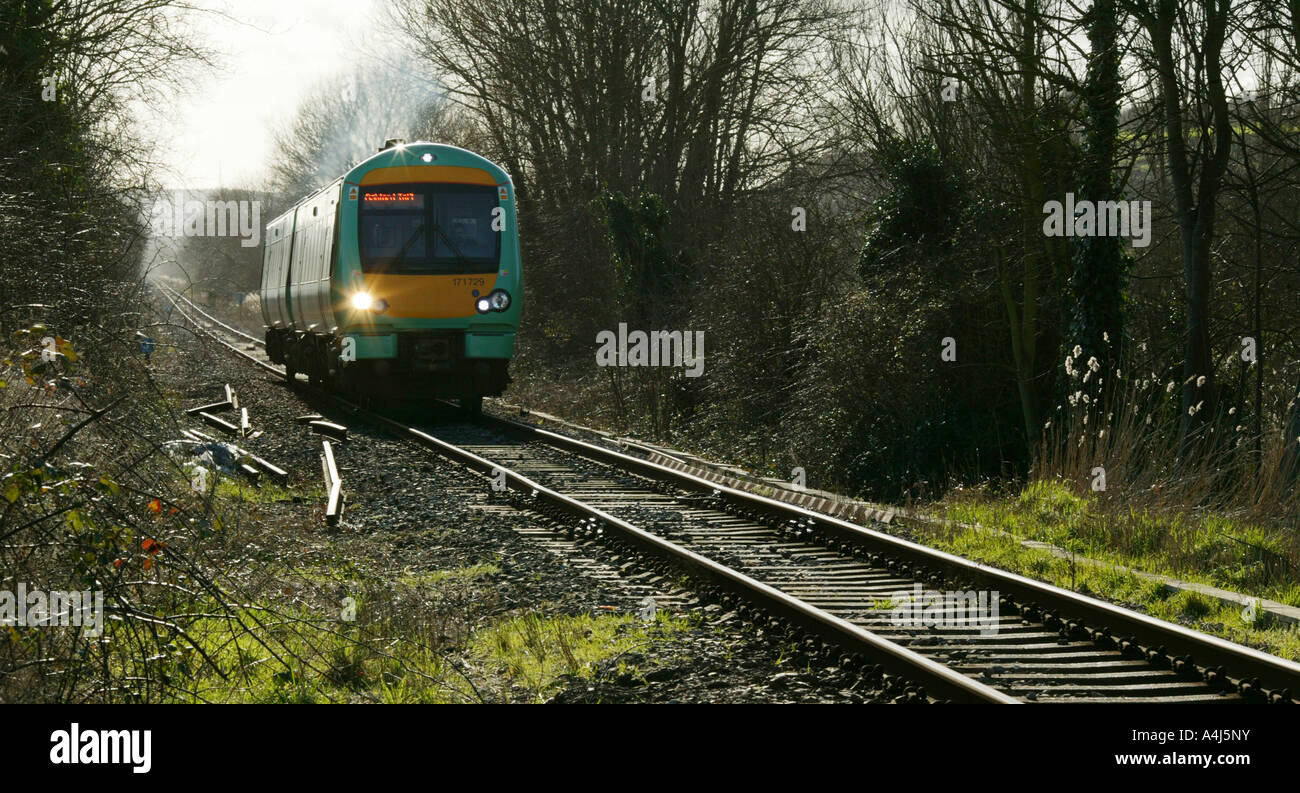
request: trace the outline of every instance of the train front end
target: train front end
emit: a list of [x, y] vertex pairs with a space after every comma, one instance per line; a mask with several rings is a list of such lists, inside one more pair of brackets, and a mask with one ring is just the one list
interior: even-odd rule
[[396, 396], [456, 397], [475, 405], [482, 396], [500, 395], [509, 382], [508, 365], [513, 353], [523, 296], [513, 183], [502, 169], [479, 155], [452, 146], [418, 143], [393, 145], [354, 168], [342, 180], [337, 231], [338, 258], [332, 285], [343, 384]]

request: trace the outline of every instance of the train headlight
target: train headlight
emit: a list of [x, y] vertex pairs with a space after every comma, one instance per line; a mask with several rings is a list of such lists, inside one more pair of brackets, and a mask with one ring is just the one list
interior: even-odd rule
[[354, 309], [364, 311], [371, 309], [374, 304], [372, 296], [367, 292], [362, 291], [354, 294], [351, 299], [351, 304]]
[[491, 304], [488, 298], [484, 297], [485, 298], [479, 298], [476, 302], [476, 307], [479, 313], [488, 313], [491, 309]]
[[490, 294], [488, 299], [492, 310], [497, 311], [504, 311], [509, 307], [511, 299], [509, 294], [503, 290], [496, 290]]

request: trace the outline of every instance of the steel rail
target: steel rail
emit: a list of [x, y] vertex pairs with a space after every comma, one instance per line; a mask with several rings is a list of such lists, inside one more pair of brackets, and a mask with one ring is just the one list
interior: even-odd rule
[[160, 282], [154, 281], [155, 285], [172, 294], [167, 296], [175, 302], [174, 297], [178, 296], [188, 303], [198, 312], [214, 323], [239, 336], [265, 348], [265, 341], [237, 329], [214, 317], [178, 291], [167, 285]]
[[[769, 613], [782, 618], [848, 650], [859, 652], [887, 673], [922, 686], [926, 694], [937, 699], [965, 703], [1000, 704], [1023, 704], [1017, 699], [770, 586], [586, 504], [545, 487], [504, 466], [408, 426], [379, 415], [333, 395], [328, 395], [343, 405], [361, 413], [398, 436], [405, 437], [469, 469], [490, 476], [500, 471], [510, 488], [574, 516], [597, 521], [640, 550], [666, 558], [697, 579], [733, 593], [760, 606]], [[272, 371], [278, 371], [209, 333], [216, 342]], [[338, 483], [334, 481], [331, 488], [331, 504]]]
[[1153, 652], [1170, 663], [1191, 663], [1211, 669], [1223, 667], [1249, 688], [1270, 690], [1285, 699], [1300, 693], [1300, 664], [1083, 595], [785, 502], [733, 488], [618, 451], [502, 417], [485, 415], [483, 420], [547, 444], [658, 481], [669, 482], [685, 490], [718, 495], [737, 510], [753, 512], [778, 521], [792, 520], [811, 523], [824, 536], [916, 566], [909, 573], [924, 580], [932, 571], [1014, 598], [1016, 605], [1053, 616], [1068, 629], [1071, 617], [1079, 621], [1072, 632], [1086, 637], [1089, 627], [1100, 632], [1102, 638], [1124, 648], [1126, 642], [1149, 656]]
[[[963, 587], [996, 590], [1011, 604], [1052, 628], [1057, 625], [1076, 638], [1087, 638], [1140, 654], [1156, 665], [1192, 671], [1232, 684], [1229, 674], [1237, 678], [1234, 684], [1244, 694], [1271, 695], [1275, 701], [1294, 701], [1292, 695], [1300, 691], [1300, 664], [1080, 594], [775, 499], [739, 490], [608, 448], [498, 416], [475, 417], [514, 433], [655, 481], [667, 482], [684, 490], [715, 495], [737, 511], [779, 522], [794, 520], [814, 527], [822, 537], [903, 565], [900, 571], [923, 581], [937, 574], [963, 583]], [[659, 553], [664, 545], [708, 563], [699, 573], [720, 583], [740, 578], [788, 598], [784, 593], [572, 499], [541, 487], [515, 472], [387, 418], [365, 411], [377, 421], [428, 446], [427, 440], [448, 447], [446, 456], [466, 455], [482, 462], [469, 466], [482, 471], [482, 465], [505, 472], [508, 481], [528, 482], [527, 489], [544, 495], [555, 506], [594, 517], [612, 527], [626, 526], [637, 533], [626, 536], [635, 544]], [[975, 681], [849, 623], [843, 624], [897, 651], [902, 650], [965, 680]], [[282, 376], [283, 372], [212, 335], [215, 340], [262, 367]], [[796, 614], [774, 603], [772, 609], [803, 624]], [[352, 410], [365, 410], [339, 397], [328, 395]], [[822, 612], [830, 621], [844, 621]]]
[[976, 703], [1021, 704], [1018, 700], [923, 656], [750, 577], [575, 499], [547, 488], [504, 466], [416, 429], [376, 415], [376, 420], [441, 455], [485, 476], [503, 475], [509, 488], [550, 504], [572, 516], [597, 519], [602, 527], [618, 532], [622, 538], [641, 550], [668, 558], [694, 578], [730, 591], [758, 605], [771, 614], [781, 617], [842, 647], [859, 652], [888, 672], [920, 684], [930, 696], [957, 702]]

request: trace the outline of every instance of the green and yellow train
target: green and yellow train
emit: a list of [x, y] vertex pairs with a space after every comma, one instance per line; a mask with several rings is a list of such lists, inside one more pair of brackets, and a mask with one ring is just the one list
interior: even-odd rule
[[301, 371], [317, 386], [399, 398], [452, 397], [477, 410], [483, 396], [500, 395], [509, 382], [508, 370], [521, 311], [522, 283], [513, 183], [501, 168], [477, 154], [449, 145], [390, 141], [379, 152], [270, 222], [266, 227], [260, 294], [269, 358], [284, 366], [290, 381]]

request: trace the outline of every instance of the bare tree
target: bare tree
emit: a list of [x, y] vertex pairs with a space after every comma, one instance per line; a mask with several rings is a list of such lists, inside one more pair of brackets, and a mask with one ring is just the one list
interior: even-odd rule
[[294, 201], [321, 187], [367, 157], [388, 138], [416, 139], [431, 138], [436, 142], [465, 143], [472, 133], [467, 124], [445, 101], [438, 81], [424, 73], [420, 64], [409, 60], [374, 64], [325, 80], [299, 104], [292, 119], [274, 132], [275, 154], [270, 166], [270, 187], [283, 193], [288, 201]]
[[1175, 0], [1155, 0], [1149, 3], [1125, 3], [1126, 10], [1136, 18], [1146, 34], [1141, 56], [1154, 73], [1163, 113], [1168, 172], [1172, 183], [1184, 274], [1185, 335], [1180, 430], [1180, 455], [1187, 456], [1195, 443], [1206, 439], [1216, 413], [1215, 371], [1210, 337], [1212, 250], [1216, 228], [1216, 204], [1231, 159], [1232, 130], [1224, 74], [1233, 70], [1236, 58], [1226, 49], [1234, 13], [1231, 0], [1200, 0], [1194, 3], [1180, 3]]
[[408, 0], [398, 6], [397, 21], [446, 80], [453, 96], [474, 113], [491, 136], [493, 150], [541, 206], [557, 211], [574, 196], [590, 198], [602, 185], [616, 191], [648, 190], [662, 196], [670, 207], [687, 211], [726, 202], [781, 172], [777, 166], [798, 153], [806, 156], [826, 144], [809, 111], [818, 94], [817, 71], [811, 68], [814, 45], [832, 34], [836, 20], [846, 16], [825, 0], [662, 0], [648, 3], [635, 0], [583, 3], [546, 0]]

